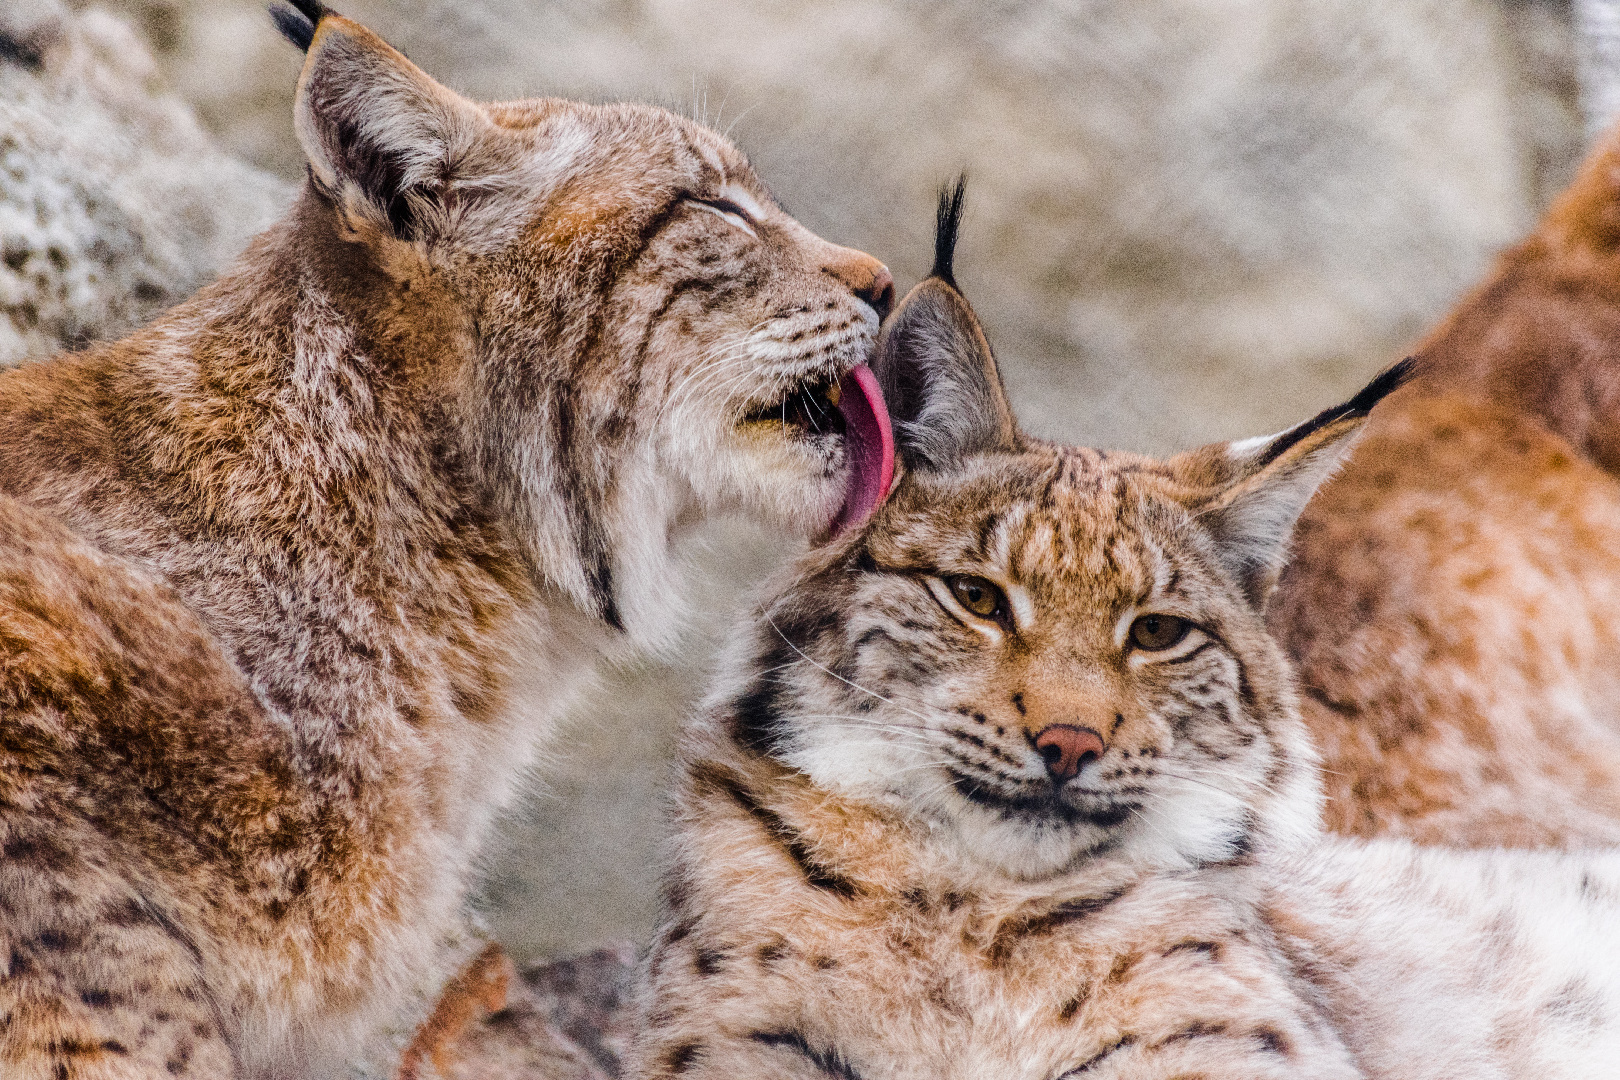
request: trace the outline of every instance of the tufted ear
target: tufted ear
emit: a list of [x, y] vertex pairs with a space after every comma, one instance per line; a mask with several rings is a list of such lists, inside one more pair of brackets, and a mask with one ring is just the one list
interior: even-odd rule
[[492, 126], [479, 107], [437, 83], [374, 33], [312, 0], [290, 0], [292, 7], [275, 6], [270, 11], [281, 32], [308, 53], [299, 81], [295, 109], [295, 131], [308, 159], [311, 180], [348, 215], [369, 220], [401, 240], [430, 240], [448, 231], [454, 218], [457, 187], [472, 179]]
[[1285, 562], [1292, 530], [1316, 489], [1333, 474], [1348, 454], [1373, 407], [1411, 377], [1413, 361], [1408, 358], [1386, 369], [1355, 397], [1277, 435], [1211, 446], [1176, 457], [1169, 463], [1178, 473], [1204, 483], [1203, 493], [1192, 501], [1199, 521], [1214, 536], [1221, 561], [1257, 608], [1262, 606]]
[[974, 313], [956, 285], [953, 273], [954, 250], [966, 183], [960, 178], [953, 188], [942, 191], [937, 215], [934, 265], [930, 275], [907, 295], [884, 326], [874, 364], [892, 418], [897, 446], [909, 467], [940, 470], [951, 467], [969, 454], [1018, 447], [1019, 435], [990, 346]]

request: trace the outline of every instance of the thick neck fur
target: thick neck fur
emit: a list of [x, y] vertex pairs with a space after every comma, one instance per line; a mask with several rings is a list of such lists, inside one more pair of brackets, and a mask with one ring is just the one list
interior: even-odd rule
[[[138, 557], [185, 595], [225, 639], [271, 709], [312, 746], [334, 746], [385, 717], [455, 713], [488, 716], [500, 711], [512, 648], [528, 649], [542, 622], [550, 643], [524, 664], [560, 665], [619, 637], [573, 603], [573, 583], [583, 576], [563, 513], [538, 513], [539, 543], [497, 515], [494, 485], [482, 474], [467, 389], [477, 376], [472, 310], [459, 310], [446, 277], [425, 264], [386, 265], [388, 252], [346, 235], [323, 198], [307, 193], [291, 219], [258, 241], [239, 270], [127, 342], [11, 375], [74, 416], [80, 471], [65, 472], [23, 410], [9, 409], [7, 488], [118, 552]], [[445, 649], [491, 671], [451, 670], [449, 685], [434, 688], [432, 671], [449, 661]], [[556, 489], [567, 479], [556, 467], [528, 482]], [[657, 618], [638, 622], [636, 638], [658, 638]], [[418, 692], [406, 701], [397, 687], [411, 668]], [[261, 281], [296, 282], [296, 288], [265, 294]], [[432, 319], [399, 317], [407, 311], [432, 313]]]
[[[212, 837], [231, 872], [208, 891], [234, 898], [214, 912], [220, 937], [198, 936], [207, 953], [268, 907], [276, 929], [265, 960], [217, 959], [255, 989], [215, 986], [242, 1029], [241, 1045], [318, 1060], [307, 1030], [276, 1030], [311, 1009], [330, 1010], [324, 1039], [345, 1040], [339, 1018], [381, 986], [399, 994], [408, 967], [424, 964], [456, 904], [480, 835], [601, 655], [659, 638], [666, 613], [636, 607], [624, 633], [576, 603], [571, 585], [583, 576], [564, 514], [539, 515], [540, 544], [518, 533], [480, 472], [466, 387], [476, 376], [469, 313], [430, 293], [447, 287], [431, 270], [390, 268], [336, 228], [330, 206], [308, 193], [293, 217], [257, 241], [237, 271], [126, 342], [18, 369], [0, 378], [0, 488], [169, 591], [207, 627], [209, 662], [238, 670], [247, 703], [135, 735], [153, 746], [145, 783], [164, 796], [182, 834]], [[664, 544], [622, 542], [639, 577], [671, 577]], [[313, 984], [287, 978], [308, 968], [296, 941], [351, 960], [317, 966]], [[531, 484], [562, 486], [564, 467], [555, 463]], [[442, 313], [438, 320], [395, 318], [410, 308]], [[265, 292], [266, 279], [296, 286]]]

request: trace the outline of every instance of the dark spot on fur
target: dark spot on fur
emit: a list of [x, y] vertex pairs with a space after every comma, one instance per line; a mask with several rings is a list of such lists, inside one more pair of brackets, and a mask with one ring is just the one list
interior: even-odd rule
[[1141, 958], [1141, 954], [1133, 952], [1123, 954], [1116, 958], [1106, 978], [1109, 983], [1120, 983]]
[[1577, 1026], [1596, 1030], [1605, 1026], [1608, 1021], [1603, 995], [1578, 976], [1566, 982], [1542, 1007], [1542, 1011], [1550, 1017]]
[[1108, 1045], [1073, 1069], [1065, 1073], [1065, 1077], [1076, 1075], [1090, 1070], [1112, 1054], [1135, 1045], [1138, 1039], [1135, 1035], [1127, 1033], [1122, 1035], [1112, 1043]]
[[1066, 1023], [1072, 1021], [1082, 1007], [1089, 998], [1090, 994], [1090, 988], [1083, 988], [1074, 996], [1066, 1000], [1059, 1008], [1057, 1014], [1059, 1021]]
[[860, 1080], [860, 1075], [846, 1059], [835, 1049], [822, 1050], [812, 1046], [804, 1035], [797, 1031], [761, 1031], [751, 1033], [749, 1038], [764, 1045], [785, 1049], [797, 1053], [814, 1064], [823, 1073], [841, 1080]]
[[668, 1073], [677, 1074], [687, 1071], [700, 1059], [705, 1050], [701, 1043], [693, 1041], [680, 1044], [668, 1051], [664, 1058], [664, 1067]]
[[694, 958], [694, 968], [700, 975], [711, 976], [719, 973], [723, 970], [727, 955], [726, 951], [704, 948], [700, 948]]
[[1162, 1046], [1203, 1037], [1215, 1037], [1225, 1035], [1228, 1029], [1226, 1023], [1216, 1022], [1195, 1021], [1163, 1039], [1158, 1045]]
[[1222, 946], [1217, 942], [1198, 940], [1187, 940], [1176, 944], [1165, 950], [1161, 955], [1167, 957], [1180, 952], [1186, 952], [1207, 955], [1211, 960], [1220, 961], [1223, 951]]
[[1284, 1056], [1292, 1056], [1292, 1046], [1284, 1034], [1275, 1028], [1268, 1026], [1263, 1026], [1252, 1031], [1251, 1036], [1261, 1043], [1262, 1047], [1269, 1052]]
[[112, 1006], [114, 999], [112, 994], [105, 990], [87, 990], [80, 993], [80, 1000], [86, 1005], [92, 1008], [107, 1008]]
[[1060, 928], [1089, 917], [1105, 909], [1129, 892], [1129, 887], [1121, 887], [1100, 896], [1067, 901], [1037, 915], [1007, 919], [1000, 926], [986, 952], [990, 963], [1000, 965], [1010, 957], [1019, 943], [1030, 937], [1050, 933]]
[[73, 865], [73, 858], [70, 851], [48, 839], [39, 837], [32, 838], [12, 837], [0, 849], [0, 855], [8, 862], [48, 871], [65, 871]]
[[[0, 34], [0, 61], [10, 62], [36, 71], [43, 66], [43, 52], [32, 42], [24, 42], [12, 36]], [[6, 260], [9, 266], [12, 255], [8, 251]], [[12, 270], [20, 269], [20, 265], [13, 265]]]

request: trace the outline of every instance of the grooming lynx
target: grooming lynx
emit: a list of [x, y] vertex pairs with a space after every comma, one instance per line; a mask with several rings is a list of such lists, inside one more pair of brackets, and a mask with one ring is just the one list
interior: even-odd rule
[[912, 292], [885, 330], [879, 363], [906, 472], [866, 528], [814, 550], [735, 643], [728, 672], [687, 741], [668, 918], [654, 946], [635, 1077], [759, 1077], [896, 1080], [1610, 1076], [1620, 1055], [1620, 859], [1543, 853], [1425, 852], [1395, 840], [1367, 843], [1324, 836], [1316, 757], [1299, 717], [1289, 668], [1259, 614], [1302, 506], [1347, 448], [1370, 408], [1405, 375], [1394, 368], [1348, 403], [1274, 437], [1208, 447], [1164, 461], [1042, 444], [1016, 431], [985, 340], [949, 275], [958, 202], [943, 206], [935, 276]]
[[294, 115], [310, 178], [296, 206], [218, 282], [129, 339], [0, 374], [0, 1073], [8, 1078], [324, 1075], [435, 961], [435, 941], [454, 915], [482, 830], [599, 656], [658, 644], [678, 614], [671, 540], [706, 513], [742, 511], [804, 536], [864, 518], [887, 467], [885, 445], [864, 437], [882, 403], [865, 367], [893, 289], [881, 263], [813, 236], [775, 206], [740, 154], [717, 135], [658, 108], [542, 100], [477, 105], [438, 85], [365, 28], [305, 0], [276, 20], [307, 52]]

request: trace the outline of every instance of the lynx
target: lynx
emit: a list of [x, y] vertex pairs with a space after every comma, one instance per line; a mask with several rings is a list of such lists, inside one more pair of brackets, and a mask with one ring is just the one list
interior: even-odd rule
[[0, 1074], [11, 1078], [324, 1076], [435, 962], [434, 942], [455, 915], [481, 834], [599, 657], [658, 647], [678, 621], [676, 539], [705, 514], [745, 513], [801, 537], [853, 527], [884, 491], [892, 458], [869, 360], [893, 284], [879, 261], [817, 238], [779, 209], [738, 151], [714, 133], [659, 108], [544, 100], [475, 104], [440, 86], [372, 32], [308, 0], [275, 17], [306, 54], [293, 119], [309, 165], [299, 200], [219, 281], [125, 340], [0, 373]]
[[1316, 754], [1300, 717], [1289, 667], [1260, 613], [1303, 505], [1348, 448], [1371, 408], [1407, 375], [1397, 365], [1347, 403], [1275, 436], [1207, 447], [1166, 460], [1044, 444], [1017, 431], [982, 331], [951, 279], [959, 190], [942, 209], [934, 275], [910, 294], [885, 329], [877, 366], [896, 420], [902, 477], [867, 526], [812, 550], [739, 635], [708, 710], [687, 734], [667, 920], [653, 946], [635, 1076], [906, 1080], [1612, 1076], [1620, 1045], [1620, 855], [1424, 850], [1397, 840], [1363, 842], [1324, 835]]
[[1620, 353], [1620, 231], [1620, 127], [1608, 133], [1532, 235], [1502, 257], [1492, 274], [1417, 349], [1412, 382], [1380, 407], [1342, 473], [1326, 484], [1299, 522], [1293, 556], [1267, 612], [1269, 624], [1299, 668], [1304, 717], [1324, 756], [1328, 827], [1359, 836], [1398, 835], [1427, 843], [1571, 847], [1620, 843], [1620, 642], [1613, 614], [1620, 607]]
[[1541, 223], [1417, 349], [1413, 382], [1379, 409], [1352, 458], [1307, 509], [1267, 620], [1300, 669], [1303, 714], [1324, 755], [1328, 828], [1356, 836], [1404, 836], [1430, 844], [1577, 846], [1620, 843], [1620, 642], [1613, 615], [1620, 603], [1620, 367], [1620, 232], [1620, 127], [1606, 135]]

